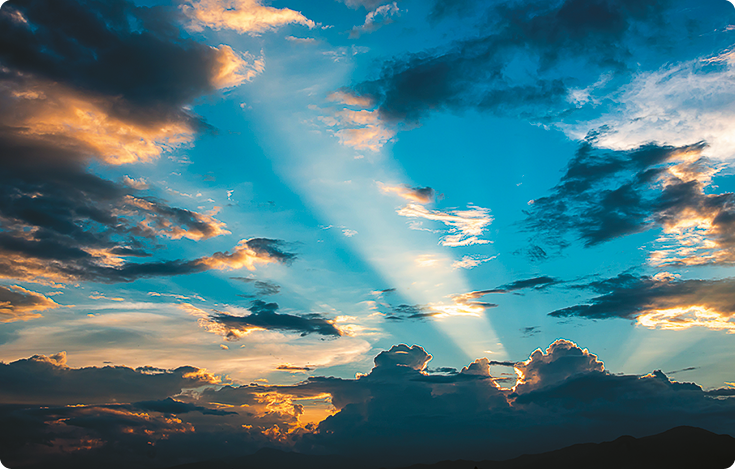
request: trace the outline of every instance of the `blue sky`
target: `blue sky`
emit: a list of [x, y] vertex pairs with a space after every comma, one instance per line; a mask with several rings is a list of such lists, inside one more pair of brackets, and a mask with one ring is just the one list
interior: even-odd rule
[[[219, 409], [205, 394], [256, 382], [280, 396], [289, 394], [277, 385], [313, 386], [306, 378], [332, 376], [344, 381], [380, 371], [376, 356], [397, 344], [418, 345], [434, 359], [411, 369], [426, 376], [443, 367], [459, 370], [482, 358], [502, 396], [531, 384], [523, 362], [539, 347], [550, 358], [557, 349], [595, 354], [607, 375], [644, 376], [656, 370], [724, 396], [733, 387], [733, 265], [735, 261], [732, 115], [735, 10], [729, 1], [415, 1], [345, 0], [298, 1], [216, 0], [93, 3], [75, 0], [53, 16], [46, 1], [10, 1], [2, 9], [0, 98], [7, 106], [0, 119], [5, 170], [0, 218], [0, 360], [9, 367], [38, 362], [64, 370], [153, 367], [171, 372], [185, 365], [206, 371], [208, 378], [160, 395]], [[334, 425], [347, 410], [334, 402], [340, 390], [312, 394], [291, 432], [317, 432], [307, 424]], [[125, 403], [110, 397], [57, 404]], [[602, 370], [596, 365], [569, 373], [564, 379]], [[266, 423], [254, 444], [267, 440]], [[2, 402], [17, 403], [12, 392]]]

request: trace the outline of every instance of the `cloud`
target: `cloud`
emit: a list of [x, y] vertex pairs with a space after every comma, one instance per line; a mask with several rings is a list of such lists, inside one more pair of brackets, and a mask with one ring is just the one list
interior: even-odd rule
[[472, 0], [434, 0], [432, 7], [427, 19], [432, 23], [436, 23], [452, 15], [461, 17], [477, 11]]
[[503, 293], [508, 293], [520, 290], [527, 289], [542, 290], [550, 286], [560, 283], [560, 281], [554, 278], [546, 276], [541, 276], [527, 279], [519, 280], [491, 289], [485, 290], [474, 291], [458, 295], [451, 297], [456, 301], [462, 303], [479, 298], [488, 294]]
[[516, 364], [515, 368], [519, 374], [518, 382], [514, 388], [515, 393], [521, 394], [557, 384], [569, 378], [579, 374], [600, 373], [604, 372], [604, 364], [598, 360], [596, 355], [590, 354], [587, 349], [581, 349], [574, 343], [568, 340], [558, 339], [544, 351], [540, 349], [535, 350], [526, 361]]
[[317, 43], [315, 38], [307, 37], [304, 38], [291, 36], [286, 36], [288, 37], [284, 38], [290, 42], [298, 44], [305, 44], [305, 45]]
[[349, 34], [349, 39], [355, 39], [360, 37], [360, 35], [373, 32], [385, 25], [393, 22], [392, 17], [398, 15], [400, 11], [395, 1], [393, 3], [380, 6], [367, 14], [363, 25], [353, 27]]
[[735, 279], [730, 278], [707, 280], [682, 280], [670, 274], [662, 273], [652, 276], [638, 276], [625, 273], [612, 278], [592, 282], [576, 287], [590, 290], [598, 294], [587, 303], [573, 306], [554, 311], [548, 314], [555, 317], [578, 317], [588, 319], [622, 318], [632, 320], [645, 327], [672, 330], [682, 330], [697, 326], [735, 333]]
[[193, 31], [201, 31], [206, 27], [216, 30], [228, 29], [243, 34], [258, 35], [264, 32], [271, 31], [289, 24], [301, 24], [311, 29], [316, 26], [314, 22], [306, 18], [299, 12], [286, 8], [280, 9], [263, 5], [257, 0], [194, 0], [183, 3], [180, 7], [182, 12], [192, 20], [186, 26]]
[[700, 143], [681, 147], [647, 145], [630, 151], [614, 152], [593, 149], [589, 144], [583, 144], [567, 167], [565, 174], [549, 196], [534, 200], [528, 211], [527, 226], [544, 236], [546, 240], [563, 243], [565, 234], [576, 233], [588, 247], [620, 237], [656, 228], [661, 229], [663, 234], [658, 241], [658, 247], [650, 253], [650, 262], [656, 265], [685, 265], [730, 264], [735, 260], [735, 242], [730, 234], [732, 222], [735, 218], [733, 193], [711, 193], [713, 176], [722, 169], [701, 155], [707, 146]]
[[230, 277], [232, 279], [247, 283], [252, 283], [256, 290], [258, 295], [266, 296], [270, 295], [279, 294], [281, 287], [273, 282], [257, 280], [253, 278], [239, 277]]
[[224, 229], [225, 224], [209, 215], [202, 214], [179, 208], [171, 207], [148, 198], [140, 198], [128, 195], [125, 198], [125, 208], [133, 208], [141, 210], [145, 218], [136, 226], [144, 231], [149, 230], [159, 236], [163, 235], [172, 239], [188, 238], [197, 241], [231, 233]]
[[220, 379], [201, 369], [185, 365], [172, 370], [165, 370], [148, 367], [134, 369], [123, 366], [72, 368], [66, 365], [66, 352], [62, 352], [51, 356], [38, 355], [8, 363], [0, 363], [0, 376], [4, 384], [0, 393], [4, 403], [51, 405], [98, 404], [113, 402], [130, 402], [151, 399], [162, 399], [179, 393], [184, 389], [219, 383]]
[[0, 323], [7, 323], [21, 320], [22, 321], [38, 318], [42, 316], [40, 312], [60, 306], [52, 300], [39, 293], [33, 292], [18, 286], [0, 286]]
[[455, 261], [452, 264], [452, 268], [456, 269], [460, 268], [469, 269], [473, 268], [481, 264], [495, 259], [498, 255], [489, 257], [487, 256], [476, 256], [466, 255], [468, 256], [463, 256], [461, 260]]
[[453, 210], [445, 212], [437, 210], [429, 210], [419, 204], [409, 204], [397, 211], [399, 215], [411, 218], [421, 218], [441, 222], [450, 227], [447, 235], [442, 238], [439, 244], [450, 247], [465, 246], [480, 244], [487, 244], [491, 242], [480, 238], [487, 226], [493, 221], [493, 217], [489, 215], [489, 209], [470, 205], [466, 210]]
[[210, 215], [173, 207], [159, 200], [137, 195], [142, 186], [128, 178], [117, 184], [90, 173], [89, 164], [96, 161], [111, 165], [153, 160], [164, 152], [190, 143], [195, 134], [210, 128], [187, 108], [192, 101], [221, 87], [231, 87], [247, 78], [244, 58], [225, 45], [217, 49], [180, 36], [176, 16], [170, 9], [139, 7], [117, 0], [103, 4], [81, 0], [68, 2], [62, 7], [53, 2], [42, 0], [5, 7], [0, 14], [0, 101], [5, 111], [0, 118], [0, 222], [0, 277], [39, 282], [67, 282], [81, 280], [128, 281], [147, 276], [191, 273], [224, 266], [218, 263], [224, 254], [192, 261], [169, 261], [133, 262], [127, 259], [151, 258], [156, 236], [202, 240], [228, 233], [224, 224]]
[[605, 99], [613, 99], [620, 104], [613, 109], [602, 112], [601, 116], [589, 120], [566, 123], [558, 126], [574, 138], [582, 139], [590, 133], [597, 133], [596, 143], [599, 147], [625, 151], [653, 142], [663, 145], [682, 146], [699, 141], [708, 142], [707, 155], [718, 160], [731, 160], [735, 147], [731, 130], [735, 124], [732, 82], [735, 77], [735, 51], [729, 48], [720, 53], [677, 64], [666, 64], [657, 70], [639, 73], [628, 83], [611, 93], [607, 90], [590, 89], [586, 99], [601, 102]]
[[[75, 461], [79, 467], [99, 467], [110, 464], [110, 454], [141, 467], [149, 465], [164, 467], [185, 462], [250, 454], [265, 446], [311, 453], [342, 454], [361, 461], [367, 466], [379, 467], [389, 460], [401, 464], [465, 457], [473, 460], [506, 458], [554, 449], [583, 441], [611, 440], [625, 434], [640, 436], [657, 433], [681, 425], [697, 426], [718, 433], [728, 433], [735, 410], [731, 388], [704, 391], [697, 384], [672, 381], [660, 370], [641, 376], [609, 373], [597, 356], [567, 340], [559, 339], [543, 350], [536, 350], [524, 362], [500, 362], [481, 357], [460, 368], [429, 369], [432, 356], [420, 345], [398, 344], [377, 354], [372, 370], [353, 379], [314, 376], [294, 385], [270, 385], [264, 384], [209, 386], [197, 392], [180, 393], [180, 388], [205, 384], [209, 378], [183, 383], [181, 369], [170, 371], [113, 367], [76, 369], [63, 366], [64, 356], [36, 357], [0, 365], [4, 384], [3, 391], [31, 388], [31, 394], [16, 392], [4, 397], [0, 411], [3, 433], [0, 445], [5, 460], [14, 464]], [[89, 400], [130, 398], [116, 403], [61, 407], [71, 383]], [[513, 389], [499, 385], [508, 379], [491, 375], [491, 366], [514, 366], [519, 377]], [[120, 387], [119, 373], [134, 374], [137, 387]], [[304, 423], [307, 410], [321, 413], [317, 423]], [[176, 393], [176, 397], [162, 397], [165, 391]]]
[[[378, 355], [372, 372], [352, 380], [315, 377], [282, 391], [297, 394], [330, 392], [338, 412], [320, 423], [317, 433], [304, 436], [304, 445], [320, 444], [362, 458], [370, 458], [378, 464], [389, 459], [404, 463], [420, 460], [410, 454], [421, 454], [427, 461], [462, 457], [472, 459], [490, 458], [494, 460], [584, 441], [616, 438], [622, 434], [650, 434], [683, 424], [695, 424], [724, 431], [734, 410], [732, 401], [718, 401], [709, 397], [698, 385], [672, 382], [660, 372], [640, 377], [609, 374], [596, 356], [566, 340], [557, 340], [544, 351], [538, 350], [526, 361], [516, 364], [519, 375], [519, 384], [514, 391], [498, 386], [503, 380], [493, 377], [489, 371], [490, 361], [485, 358], [477, 359], [455, 374], [429, 374], [426, 367], [431, 356], [422, 349], [400, 345]], [[400, 445], [395, 440], [395, 434], [400, 433]], [[369, 452], [364, 449], [366, 441], [370, 443]]]
[[374, 104], [370, 98], [358, 96], [354, 95], [352, 91], [348, 89], [342, 89], [332, 93], [327, 96], [327, 100], [337, 102], [341, 104], [363, 108], [368, 108], [373, 107]]
[[[474, 301], [488, 294], [497, 293], [507, 293], [529, 288], [541, 290], [560, 282], [558, 280], [547, 276], [515, 281], [490, 290], [475, 291], [450, 296], [452, 302], [448, 304], [441, 302], [430, 303], [423, 305], [409, 305], [403, 304], [396, 306], [385, 303], [380, 303], [391, 310], [385, 315], [385, 319], [392, 321], [438, 319], [455, 316], [465, 316], [480, 317], [488, 309], [498, 307], [498, 304], [481, 301]], [[528, 328], [527, 334], [536, 328]]]
[[435, 190], [430, 187], [415, 187], [411, 188], [410, 186], [404, 184], [391, 186], [378, 181], [377, 184], [381, 191], [382, 192], [388, 194], [395, 194], [409, 201], [423, 204], [427, 204], [434, 201], [436, 194]]
[[193, 263], [213, 269], [235, 269], [246, 268], [249, 270], [254, 270], [257, 264], [281, 263], [288, 265], [296, 259], [296, 255], [284, 250], [285, 242], [281, 240], [262, 238], [251, 238], [253, 239], [241, 240], [235, 248], [230, 252], [218, 252], [210, 256], [198, 259]]
[[[373, 96], [379, 104], [381, 118], [391, 121], [415, 122], [431, 110], [475, 108], [501, 114], [518, 112], [537, 119], [568, 106], [566, 99], [569, 92], [566, 82], [585, 80], [604, 72], [627, 74], [627, 67], [634, 64], [638, 45], [667, 37], [676, 42], [684, 40], [678, 34], [677, 23], [670, 24], [662, 20], [668, 13], [665, 2], [654, 0], [639, 2], [626, 1], [614, 6], [602, 1], [567, 0], [553, 4], [538, 1], [521, 3], [506, 1], [486, 5], [478, 25], [468, 25], [470, 39], [459, 41], [446, 50], [427, 51], [388, 61], [384, 64], [378, 79], [358, 84], [355, 88], [359, 95]], [[719, 18], [709, 17], [707, 25], [723, 21]], [[512, 66], [521, 61], [526, 62], [520, 70]], [[585, 74], [571, 70], [575, 66]], [[572, 67], [556, 67], [562, 64]]]
[[276, 370], [282, 371], [297, 372], [307, 372], [312, 371], [315, 369], [314, 368], [306, 366], [295, 366], [288, 364], [282, 364], [277, 367]]
[[[345, 107], [341, 109], [330, 108], [326, 109], [327, 115], [318, 117], [319, 122], [326, 126], [329, 132], [339, 139], [341, 144], [349, 146], [357, 150], [368, 150], [377, 152], [394, 137], [396, 132], [383, 124], [378, 115], [378, 111], [365, 109], [355, 110]], [[329, 94], [327, 100], [334, 101], [346, 106], [365, 107], [370, 105], [372, 101], [343, 91], [339, 91]], [[351, 50], [346, 49], [330, 52], [335, 61], [339, 61], [342, 57], [359, 53], [364, 50], [353, 46]]]
[[382, 5], [390, 3], [390, 0], [338, 0], [344, 3], [350, 8], [357, 9], [363, 7], [367, 10], [372, 11], [376, 9]]
[[133, 404], [135, 408], [166, 414], [183, 414], [193, 412], [198, 412], [205, 415], [221, 415], [234, 414], [234, 412], [229, 412], [222, 410], [212, 409], [180, 401], [167, 397], [167, 398], [160, 400], [138, 402]]
[[298, 333], [304, 336], [314, 333], [324, 336], [333, 336], [337, 337], [343, 335], [340, 329], [336, 327], [333, 320], [326, 319], [323, 315], [316, 313], [297, 315], [276, 313], [279, 308], [277, 303], [268, 303], [258, 300], [254, 300], [249, 307], [247, 315], [238, 315], [222, 311], [216, 311], [211, 314], [190, 304], [181, 304], [180, 308], [199, 318], [199, 324], [209, 332], [223, 336], [228, 340], [236, 341], [255, 331], [281, 331]]

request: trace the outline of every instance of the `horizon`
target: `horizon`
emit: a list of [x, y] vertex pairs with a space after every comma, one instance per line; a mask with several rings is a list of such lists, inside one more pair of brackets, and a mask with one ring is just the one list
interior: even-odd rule
[[498, 460], [627, 435], [642, 437], [685, 425], [735, 437], [735, 138], [735, 5], [726, 0], [81, 0], [11, 0], [0, 3], [0, 426], [0, 458], [13, 464], [127, 464], [161, 467], [254, 453], [263, 446], [306, 454], [338, 454], [370, 461], [435, 462], [443, 459]]

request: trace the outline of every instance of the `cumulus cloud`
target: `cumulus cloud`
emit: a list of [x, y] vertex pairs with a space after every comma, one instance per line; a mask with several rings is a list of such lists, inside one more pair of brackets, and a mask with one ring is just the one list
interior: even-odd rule
[[241, 315], [223, 311], [216, 311], [209, 313], [190, 304], [179, 305], [182, 309], [199, 318], [199, 325], [209, 332], [223, 336], [228, 340], [236, 341], [255, 331], [277, 331], [294, 332], [304, 336], [314, 333], [324, 336], [333, 336], [337, 337], [343, 335], [341, 330], [335, 325], [335, 321], [325, 318], [322, 314], [314, 313], [299, 315], [277, 313], [279, 306], [275, 303], [267, 303], [255, 299], [248, 308], [247, 314]]
[[186, 26], [193, 31], [200, 31], [206, 27], [216, 30], [228, 29], [243, 34], [258, 35], [264, 32], [270, 31], [289, 24], [300, 24], [312, 29], [316, 26], [314, 22], [306, 18], [299, 12], [286, 8], [280, 9], [263, 5], [257, 0], [193, 0], [182, 4], [180, 8], [192, 21]]
[[[28, 402], [0, 407], [3, 436], [0, 447], [6, 460], [18, 465], [24, 462], [71, 461], [97, 467], [111, 464], [109, 448], [115, 448], [114, 457], [141, 463], [139, 467], [172, 465], [190, 460], [204, 460], [252, 453], [264, 446], [300, 451], [347, 455], [375, 468], [394, 460], [398, 464], [459, 458], [494, 460], [553, 449], [583, 441], [611, 440], [625, 434], [640, 436], [658, 433], [680, 425], [699, 426], [718, 433], [728, 433], [735, 410], [731, 388], [704, 391], [697, 384], [674, 382], [659, 370], [643, 376], [610, 374], [595, 355], [567, 340], [560, 339], [521, 362], [498, 362], [479, 357], [461, 368], [428, 369], [432, 356], [419, 345], [398, 344], [377, 354], [372, 370], [353, 379], [316, 376], [292, 385], [263, 384], [211, 386], [197, 392], [179, 393], [182, 388], [205, 385], [214, 380], [196, 368], [191, 371], [201, 378], [188, 378], [184, 367], [169, 372], [148, 367], [135, 370], [123, 367], [73, 369], [63, 365], [66, 356], [36, 357], [0, 365], [5, 403]], [[518, 377], [515, 388], [500, 386], [508, 380], [490, 373], [492, 365], [514, 366]], [[321, 402], [319, 421], [309, 425], [303, 420], [309, 402]], [[86, 401], [109, 401], [105, 404], [60, 407], [67, 402], [82, 403], [83, 399], [68, 399], [67, 391], [74, 385], [74, 396], [81, 392]], [[133, 375], [137, 387], [120, 387], [119, 374]], [[152, 445], [158, 451], [145, 453]]]
[[39, 293], [33, 292], [18, 286], [0, 286], [0, 323], [5, 323], [17, 321], [24, 321], [41, 317], [40, 312], [50, 309], [57, 308], [59, 305], [52, 300]]
[[672, 330], [682, 330], [697, 326], [735, 333], [735, 279], [730, 278], [705, 280], [694, 279], [683, 280], [669, 273], [661, 273], [654, 276], [637, 276], [630, 274], [621, 274], [616, 277], [592, 282], [576, 287], [590, 290], [598, 294], [587, 303], [573, 306], [554, 311], [548, 314], [555, 317], [576, 317], [592, 319], [625, 318], [645, 327]]
[[480, 244], [489, 244], [489, 240], [481, 239], [485, 229], [492, 223], [493, 217], [489, 215], [489, 209], [471, 205], [465, 210], [453, 210], [444, 212], [439, 210], [430, 210], [421, 205], [411, 203], [396, 211], [399, 215], [411, 218], [419, 218], [441, 222], [450, 227], [447, 235], [442, 238], [439, 244], [450, 247], [465, 246]]
[[[501, 387], [489, 371], [490, 361], [485, 358], [474, 360], [459, 373], [433, 374], [427, 372], [426, 366], [431, 357], [427, 352], [403, 345], [381, 353], [371, 373], [359, 376], [356, 380], [339, 380], [332, 378], [312, 378], [283, 392], [303, 394], [329, 391], [339, 412], [320, 423], [317, 433], [304, 436], [304, 443], [340, 448], [340, 452], [383, 461], [392, 458], [411, 460], [404, 455], [414, 452], [420, 453], [429, 460], [460, 457], [497, 459], [577, 442], [616, 438], [622, 434], [649, 434], [687, 423], [724, 430], [730, 418], [719, 412], [732, 412], [734, 402], [716, 400], [708, 396], [698, 385], [672, 382], [661, 371], [641, 377], [609, 374], [596, 356], [566, 340], [557, 340], [544, 351], [538, 350], [526, 361], [516, 364], [519, 380], [515, 391]], [[393, 433], [386, 434], [386, 427], [402, 434], [398, 445]], [[370, 442], [370, 454], [364, 448], [364, 442]], [[709, 416], [704, 420], [698, 410]], [[349, 427], [350, 438], [344, 436]]]
[[528, 360], [516, 364], [515, 368], [520, 376], [514, 389], [516, 393], [521, 394], [533, 391], [543, 387], [552, 386], [578, 374], [600, 373], [604, 372], [604, 364], [594, 355], [589, 353], [587, 349], [581, 349], [574, 343], [567, 340], [559, 339], [553, 343], [544, 351], [538, 349], [532, 353]]
[[614, 152], [593, 149], [590, 144], [583, 144], [567, 167], [565, 174], [549, 196], [534, 200], [528, 211], [527, 225], [547, 240], [564, 243], [564, 235], [575, 234], [589, 247], [615, 238], [656, 228], [663, 231], [656, 248], [650, 253], [650, 262], [656, 265], [684, 265], [731, 264], [735, 259], [731, 227], [735, 205], [732, 193], [711, 193], [712, 179], [720, 168], [702, 155], [706, 146], [700, 143], [681, 147], [647, 145], [630, 151]]

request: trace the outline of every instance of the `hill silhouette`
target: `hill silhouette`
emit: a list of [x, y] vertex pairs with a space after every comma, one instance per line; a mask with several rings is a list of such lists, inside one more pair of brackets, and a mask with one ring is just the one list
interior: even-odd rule
[[[645, 469], [666, 468], [727, 469], [735, 462], [735, 438], [728, 435], [719, 435], [697, 427], [680, 426], [656, 435], [638, 438], [626, 435], [609, 442], [578, 444], [545, 453], [523, 455], [513, 459], [502, 461], [468, 461], [464, 460], [444, 461], [432, 464], [417, 464], [399, 469], [531, 469], [544, 468]], [[251, 455], [228, 460], [214, 460], [174, 466], [167, 469], [376, 469], [369, 462], [338, 455], [309, 455], [264, 448]]]

